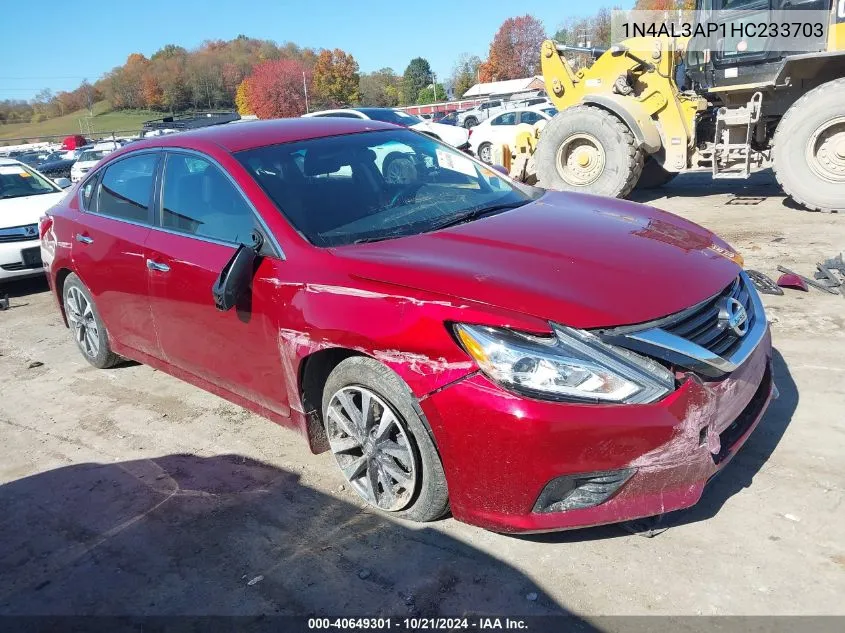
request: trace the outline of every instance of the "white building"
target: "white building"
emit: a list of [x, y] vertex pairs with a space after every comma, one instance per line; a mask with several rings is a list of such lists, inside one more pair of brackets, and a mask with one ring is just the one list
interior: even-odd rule
[[474, 98], [489, 98], [494, 97], [503, 98], [507, 98], [513, 95], [529, 92], [534, 92], [545, 89], [545, 85], [541, 75], [528, 78], [480, 83], [474, 85], [461, 96], [465, 99]]

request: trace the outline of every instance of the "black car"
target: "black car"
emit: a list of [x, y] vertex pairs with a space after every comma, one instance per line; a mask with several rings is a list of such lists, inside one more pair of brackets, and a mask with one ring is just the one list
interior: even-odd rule
[[[78, 156], [78, 152], [61, 151], [52, 153], [43, 160], [35, 165], [36, 169], [45, 175], [53, 179], [62, 177], [69, 178], [72, 166], [76, 161]], [[71, 156], [71, 158], [66, 158], [66, 156]]]
[[32, 167], [35, 167], [42, 162], [49, 156], [49, 152], [44, 152], [32, 151], [22, 153], [14, 157], [15, 159]]
[[438, 123], [450, 125], [457, 125], [457, 112], [450, 112], [443, 115], [437, 116], [436, 114], [433, 120]]

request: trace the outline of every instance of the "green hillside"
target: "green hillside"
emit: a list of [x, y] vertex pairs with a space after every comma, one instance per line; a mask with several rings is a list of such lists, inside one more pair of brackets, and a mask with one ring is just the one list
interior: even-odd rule
[[[93, 110], [94, 116], [89, 118], [88, 110], [80, 110], [61, 117], [51, 119], [38, 123], [19, 123], [0, 125], [0, 143], [6, 139], [24, 138], [34, 141], [43, 136], [80, 134], [81, 132], [95, 134], [114, 131], [128, 131], [135, 132], [139, 131], [143, 122], [147, 120], [164, 116], [160, 112], [137, 110], [112, 110], [110, 105], [106, 100], [95, 103]], [[88, 119], [82, 128], [80, 124], [80, 119]]]

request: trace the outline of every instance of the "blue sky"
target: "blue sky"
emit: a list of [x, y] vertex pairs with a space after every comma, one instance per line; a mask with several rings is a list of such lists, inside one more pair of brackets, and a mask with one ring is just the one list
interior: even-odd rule
[[[55, 91], [74, 88], [86, 77], [92, 82], [136, 51], [148, 56], [169, 42], [191, 49], [207, 39], [231, 39], [239, 34], [318, 48], [343, 48], [358, 60], [362, 73], [390, 66], [400, 74], [413, 56], [427, 57], [439, 79], [448, 75], [459, 53], [469, 52], [484, 58], [496, 29], [507, 17], [529, 13], [540, 19], [551, 33], [569, 15], [591, 14], [603, 3], [538, 0], [388, 0], [316, 0], [295, 2], [288, 0], [141, 0], [137, 2], [89, 0], [80, 3], [52, 0], [41, 0], [34, 6], [26, 2], [5, 2], [3, 14], [5, 27], [0, 45], [0, 98], [30, 99], [45, 86]], [[613, 3], [632, 6], [633, 0]]]

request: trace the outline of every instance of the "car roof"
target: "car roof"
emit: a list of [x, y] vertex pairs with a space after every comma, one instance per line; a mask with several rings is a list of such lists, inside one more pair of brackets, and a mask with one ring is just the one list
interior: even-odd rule
[[202, 150], [207, 143], [212, 143], [231, 153], [265, 146], [375, 130], [400, 129], [396, 125], [370, 120], [346, 118], [297, 118], [251, 121], [235, 125], [211, 126], [194, 130], [140, 140], [123, 148], [132, 151], [144, 148], [169, 147], [193, 148]]
[[0, 165], [17, 165], [22, 164], [21, 162], [15, 159], [6, 157], [0, 157]]
[[350, 107], [346, 108], [336, 108], [316, 111], [305, 114], [300, 118], [318, 118], [322, 115], [342, 113], [347, 113], [351, 112], [361, 114], [365, 114], [365, 110], [378, 110], [381, 108], [353, 108]]
[[356, 111], [366, 114], [382, 112], [402, 112], [406, 114], [404, 111], [397, 108], [381, 107], [362, 107], [358, 108], [352, 108]]

